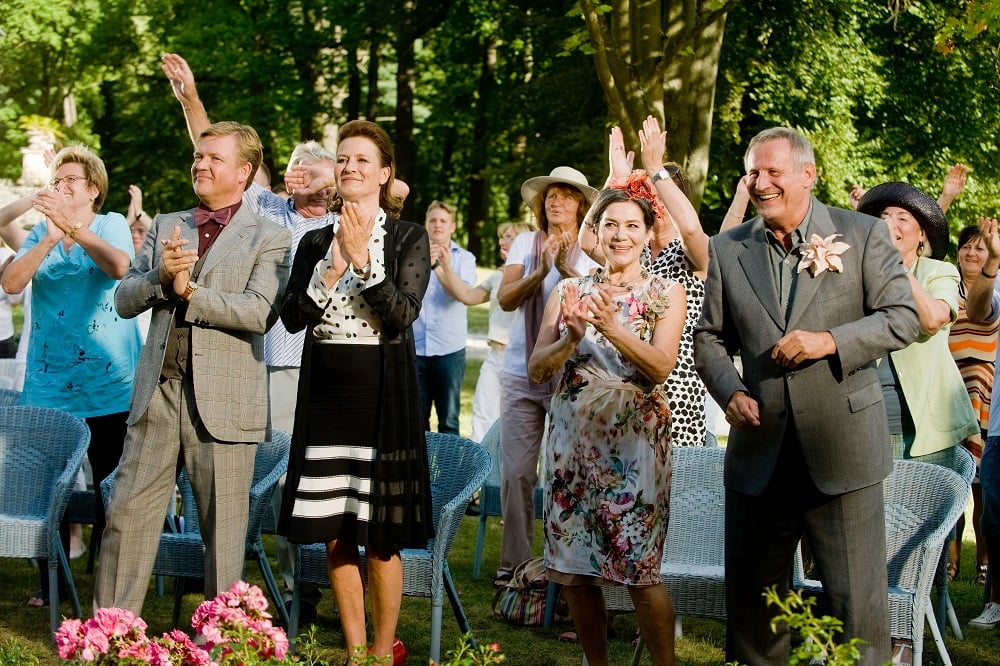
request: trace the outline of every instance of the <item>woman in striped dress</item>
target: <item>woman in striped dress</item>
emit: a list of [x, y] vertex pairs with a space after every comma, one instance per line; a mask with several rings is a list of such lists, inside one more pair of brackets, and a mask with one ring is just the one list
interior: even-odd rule
[[[950, 330], [949, 347], [961, 373], [982, 432], [965, 440], [962, 445], [972, 453], [978, 463], [982, 453], [989, 420], [990, 399], [994, 377], [994, 363], [1000, 326], [1000, 299], [994, 291], [1000, 259], [1000, 242], [997, 235], [997, 219], [980, 218], [978, 226], [966, 226], [959, 235], [958, 266], [961, 278], [959, 289], [958, 318]], [[977, 571], [977, 582], [985, 584], [987, 561], [985, 546], [980, 538], [981, 491], [977, 476], [973, 485], [973, 527], [976, 535]], [[965, 521], [963, 514], [957, 525], [957, 537], [950, 544], [948, 579], [953, 579], [959, 570], [961, 539]]]
[[403, 588], [400, 548], [422, 548], [433, 534], [430, 483], [425, 439], [417, 385], [412, 323], [417, 318], [430, 273], [429, 244], [424, 227], [394, 219], [402, 207], [402, 198], [392, 193], [396, 167], [389, 138], [377, 124], [358, 120], [341, 127], [334, 172], [336, 192], [330, 207], [337, 215], [332, 225], [306, 233], [298, 247], [281, 311], [282, 320], [291, 333], [308, 328], [302, 361], [291, 453], [278, 531], [294, 543], [326, 543], [329, 577], [336, 599], [351, 666], [356, 649], [366, 647], [364, 587], [360, 571], [359, 546], [365, 549], [375, 642], [368, 651], [390, 665]]

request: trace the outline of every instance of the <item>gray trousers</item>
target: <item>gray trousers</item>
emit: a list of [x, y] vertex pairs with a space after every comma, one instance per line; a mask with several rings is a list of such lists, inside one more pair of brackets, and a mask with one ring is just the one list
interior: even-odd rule
[[257, 443], [221, 443], [211, 438], [197, 412], [190, 378], [189, 380], [163, 380], [156, 389], [145, 413], [134, 425], [129, 426], [108, 512], [94, 594], [94, 608], [119, 607], [141, 614], [163, 526], [163, 516], [174, 490], [178, 458], [182, 458], [189, 474], [198, 507], [202, 537], [205, 543], [205, 598], [210, 599], [242, 578], [250, 492]]

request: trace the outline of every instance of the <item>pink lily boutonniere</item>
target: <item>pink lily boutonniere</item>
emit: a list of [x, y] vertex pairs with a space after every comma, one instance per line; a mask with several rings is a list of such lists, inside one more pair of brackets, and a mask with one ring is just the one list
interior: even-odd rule
[[843, 272], [843, 264], [840, 255], [850, 248], [848, 244], [834, 240], [842, 234], [833, 234], [823, 239], [817, 234], [813, 234], [808, 242], [800, 246], [801, 257], [797, 269], [798, 273], [807, 268], [813, 277], [817, 276], [827, 270], [834, 272]]

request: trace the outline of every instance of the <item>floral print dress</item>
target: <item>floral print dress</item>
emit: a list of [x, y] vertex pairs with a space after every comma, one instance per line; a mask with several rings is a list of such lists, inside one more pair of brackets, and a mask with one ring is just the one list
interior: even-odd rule
[[[591, 576], [627, 585], [647, 585], [660, 583], [660, 564], [668, 525], [671, 472], [670, 434], [671, 418], [665, 387], [646, 378], [591, 325], [567, 362], [551, 404], [546, 467], [545, 564], [559, 574]], [[616, 296], [622, 321], [643, 341], [650, 342], [655, 321], [670, 305], [670, 292], [676, 283], [651, 275], [638, 289]], [[576, 283], [581, 299], [598, 288], [592, 276], [562, 281], [558, 288], [561, 296], [567, 283]]]

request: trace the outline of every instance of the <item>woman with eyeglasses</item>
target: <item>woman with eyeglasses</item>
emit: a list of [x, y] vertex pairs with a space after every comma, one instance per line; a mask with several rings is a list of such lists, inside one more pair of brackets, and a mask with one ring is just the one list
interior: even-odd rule
[[[135, 254], [127, 221], [119, 212], [100, 213], [108, 191], [108, 177], [103, 161], [84, 146], [71, 146], [60, 151], [53, 160], [50, 187], [36, 195], [33, 208], [46, 218], [35, 225], [2, 276], [2, 286], [5, 293], [21, 293], [30, 283], [32, 320], [22, 400], [23, 405], [57, 408], [85, 419], [92, 437], [88, 451], [95, 489], [117, 465], [123, 449], [132, 383], [142, 341], [135, 319], [121, 319], [114, 306], [114, 292]], [[46, 566], [40, 566], [42, 589], [27, 602], [31, 607], [48, 605]], [[93, 529], [100, 535], [104, 527], [104, 509], [100, 491], [95, 493], [96, 521]]]

